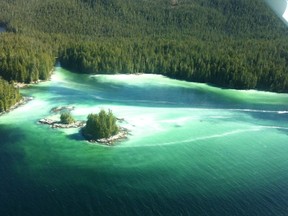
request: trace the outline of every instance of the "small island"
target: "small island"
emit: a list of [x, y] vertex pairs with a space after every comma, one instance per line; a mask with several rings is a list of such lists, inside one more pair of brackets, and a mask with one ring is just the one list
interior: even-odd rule
[[121, 127], [116, 124], [117, 121], [123, 122], [125, 119], [120, 119], [115, 117], [111, 110], [107, 112], [103, 109], [97, 114], [89, 114], [86, 121], [76, 121], [73, 117], [70, 111], [76, 107], [69, 107], [64, 106], [62, 107], [57, 107], [52, 109], [51, 112], [55, 113], [60, 112], [60, 119], [58, 120], [47, 118], [40, 119], [38, 122], [42, 124], [50, 125], [51, 128], [60, 128], [64, 129], [73, 128], [80, 128], [80, 131], [84, 138], [90, 142], [95, 142], [108, 145], [111, 145], [117, 141], [121, 140], [126, 139], [129, 132], [126, 128]]
[[73, 123], [69, 124], [65, 124], [58, 121], [53, 120], [45, 118], [43, 119], [41, 119], [40, 118], [39, 123], [44, 124], [50, 125], [53, 128], [79, 128], [84, 126], [85, 124], [85, 122], [81, 121], [77, 121]]
[[59, 120], [55, 120], [55, 118], [44, 118], [39, 120], [38, 122], [41, 124], [51, 125], [49, 126], [52, 128], [80, 128], [84, 126], [85, 126], [85, 121], [76, 121], [73, 117], [71, 113], [72, 109], [73, 111], [75, 107], [73, 106], [61, 106], [59, 107], [55, 107], [50, 110], [50, 112], [56, 114], [56, 113], [60, 113], [60, 116]]
[[107, 113], [105, 110], [101, 110], [98, 114], [90, 114], [88, 115], [86, 125], [81, 130], [82, 134], [88, 141], [93, 142], [104, 143], [110, 145], [114, 143], [116, 141], [127, 138], [128, 130], [124, 128], [117, 126], [116, 121], [117, 123], [117, 119], [113, 114], [111, 110], [110, 109]]

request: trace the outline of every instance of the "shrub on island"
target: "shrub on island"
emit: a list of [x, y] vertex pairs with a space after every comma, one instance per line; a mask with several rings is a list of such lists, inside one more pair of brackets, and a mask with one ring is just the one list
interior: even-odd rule
[[86, 126], [82, 129], [82, 133], [86, 139], [95, 140], [104, 138], [108, 138], [115, 135], [119, 132], [119, 128], [116, 124], [117, 119], [116, 118], [110, 109], [107, 113], [105, 110], [101, 110], [98, 114], [89, 114], [87, 118]]
[[72, 116], [70, 112], [63, 112], [62, 114], [61, 112], [60, 121], [62, 124], [71, 124], [75, 122], [75, 120]]

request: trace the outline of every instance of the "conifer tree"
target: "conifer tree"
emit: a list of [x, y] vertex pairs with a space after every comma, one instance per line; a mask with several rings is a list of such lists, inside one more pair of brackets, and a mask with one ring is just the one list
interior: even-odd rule
[[107, 113], [105, 110], [101, 110], [98, 114], [89, 114], [87, 118], [86, 126], [82, 129], [83, 135], [88, 139], [96, 140], [99, 139], [104, 138], [108, 138], [118, 133], [119, 129], [117, 125], [116, 124], [116, 118], [110, 109]]

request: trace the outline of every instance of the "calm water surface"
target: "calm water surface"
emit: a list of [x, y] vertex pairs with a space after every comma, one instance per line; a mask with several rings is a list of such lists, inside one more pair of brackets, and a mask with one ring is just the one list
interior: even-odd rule
[[[216, 88], [205, 85], [173, 80], [157, 75], [103, 75], [91, 76], [74, 74], [57, 67], [52, 80], [20, 91], [25, 95], [33, 96], [34, 100], [14, 111], [0, 117], [0, 216], [19, 215], [23, 216], [56, 215], [262, 215], [288, 215], [288, 95], [253, 91], [239, 91]], [[112, 147], [86, 143], [79, 134], [77, 129], [57, 130], [37, 124], [37, 120], [52, 115], [50, 108], [64, 105], [73, 105], [77, 108], [71, 112], [76, 119], [85, 120], [88, 113], [96, 113], [102, 108], [112, 110], [115, 115], [126, 120], [122, 125], [132, 131], [129, 139]]]

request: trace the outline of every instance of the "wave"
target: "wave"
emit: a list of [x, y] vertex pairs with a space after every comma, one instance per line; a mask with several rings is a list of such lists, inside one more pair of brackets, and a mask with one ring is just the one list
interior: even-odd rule
[[130, 146], [116, 146], [119, 147], [123, 148], [146, 147], [150, 147], [165, 146], [181, 144], [189, 143], [194, 142], [200, 141], [207, 140], [215, 138], [220, 138], [232, 135], [243, 133], [259, 131], [262, 130], [258, 127], [254, 127], [250, 129], [240, 130], [236, 130], [219, 134], [209, 135], [211, 136], [206, 136], [190, 139], [185, 139], [187, 140], [169, 142], [157, 144], [142, 145], [136, 146], [128, 145]]
[[218, 115], [220, 116], [210, 116], [210, 118], [215, 119], [225, 119], [230, 118], [226, 116], [222, 116]]
[[288, 128], [287, 127], [275, 126], [258, 126], [260, 129], [264, 129], [262, 128], [267, 129], [277, 129], [284, 130], [288, 130]]
[[288, 114], [288, 111], [278, 111], [278, 114]]
[[247, 112], [251, 112], [264, 113], [274, 113], [283, 114], [287, 114], [288, 112], [288, 111], [284, 110], [285, 111], [271, 110], [265, 110], [249, 109], [228, 109], [226, 110], [233, 111]]
[[200, 141], [208, 140], [210, 139], [221, 138], [234, 135], [237, 134], [245, 133], [256, 132], [262, 131], [266, 129], [273, 129], [288, 130], [288, 128], [287, 127], [273, 126], [255, 126], [248, 129], [244, 129], [240, 130], [240, 129], [222, 133], [206, 136], [178, 141], [168, 142], [157, 144], [152, 144], [135, 146], [131, 145], [127, 146], [123, 145], [121, 145], [115, 147], [126, 148], [132, 148], [149, 147], [153, 147], [166, 146], [182, 144], [195, 142]]

